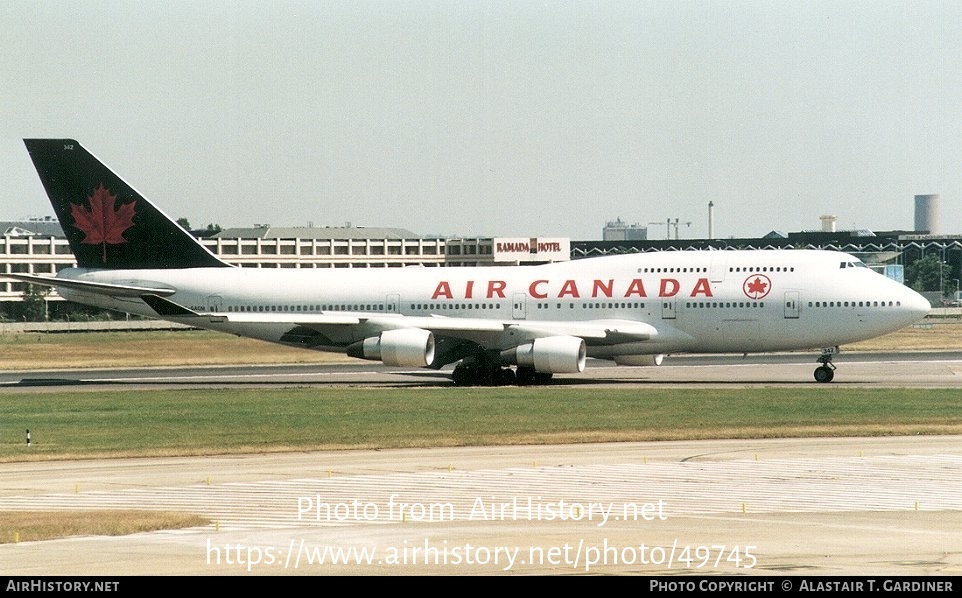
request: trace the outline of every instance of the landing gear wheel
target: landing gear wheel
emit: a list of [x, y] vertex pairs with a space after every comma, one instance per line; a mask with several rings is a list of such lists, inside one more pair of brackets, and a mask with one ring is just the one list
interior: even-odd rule
[[814, 373], [814, 377], [817, 382], [822, 383], [827, 383], [832, 381], [834, 377], [834, 370], [826, 364], [815, 369]]
[[515, 371], [509, 368], [501, 368], [499, 372], [499, 385], [504, 386], [508, 386], [516, 384], [516, 376]]
[[452, 373], [452, 377], [453, 381], [456, 386], [469, 386], [474, 382], [472, 372], [468, 367], [462, 364], [458, 364]]
[[516, 373], [516, 383], [520, 386], [534, 385], [536, 373], [534, 369], [530, 367], [518, 366]]
[[835, 367], [832, 361], [833, 356], [838, 352], [838, 347], [830, 349], [824, 349], [821, 356], [816, 360], [823, 365], [816, 368], [814, 372], [814, 377], [817, 382], [822, 383], [828, 383], [833, 380]]
[[549, 372], [537, 372], [534, 379], [535, 384], [548, 384], [552, 380], [553, 374]]
[[452, 374], [452, 380], [456, 386], [504, 386], [516, 384], [516, 379], [515, 372], [509, 368], [504, 368], [495, 366], [473, 365], [458, 364], [455, 368]]
[[516, 383], [520, 386], [548, 384], [552, 378], [553, 374], [549, 372], [538, 372], [533, 368], [526, 366], [518, 366], [516, 374]]

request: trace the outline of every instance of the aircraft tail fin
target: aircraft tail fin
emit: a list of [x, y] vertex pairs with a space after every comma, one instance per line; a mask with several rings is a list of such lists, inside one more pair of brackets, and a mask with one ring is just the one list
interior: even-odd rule
[[94, 269], [162, 269], [208, 267], [229, 267], [174, 221], [157, 208], [73, 139], [23, 139], [79, 266]]

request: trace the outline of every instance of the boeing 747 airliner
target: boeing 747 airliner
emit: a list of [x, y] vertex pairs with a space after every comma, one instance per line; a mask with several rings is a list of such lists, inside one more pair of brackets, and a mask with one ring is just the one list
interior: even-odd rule
[[309, 349], [337, 352], [394, 366], [439, 368], [456, 363], [452, 376], [456, 385], [540, 383], [555, 374], [583, 372], [587, 356], [626, 365], [658, 365], [664, 355], [683, 352], [748, 353], [821, 348], [814, 380], [827, 383], [835, 377], [832, 356], [838, 346], [894, 332], [923, 318], [931, 308], [927, 300], [912, 290], [869, 269], [859, 259], [841, 252], [812, 250], [683, 251], [604, 257], [534, 266], [363, 269], [253, 269], [234, 267], [222, 261], [75, 141], [66, 139], [27, 139], [26, 146], [79, 265], [51, 277], [8, 273], [11, 278], [55, 287], [63, 297], [76, 302]]

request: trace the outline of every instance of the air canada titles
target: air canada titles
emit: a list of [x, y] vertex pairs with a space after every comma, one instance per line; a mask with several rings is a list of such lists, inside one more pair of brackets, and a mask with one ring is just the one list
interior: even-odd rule
[[[693, 284], [683, 286], [682, 282], [676, 278], [661, 278], [656, 282], [650, 280], [647, 288], [642, 278], [634, 278], [629, 280], [603, 279], [584, 280], [568, 279], [563, 280], [537, 279], [520, 285], [533, 299], [624, 298], [649, 298], [649, 287], [661, 298], [673, 297], [685, 292], [688, 297], [714, 297], [709, 280], [705, 278], [697, 278]], [[508, 282], [504, 280], [493, 280], [481, 281], [468, 279], [460, 281], [441, 280], [437, 284], [431, 296], [431, 300], [454, 299], [505, 299], [508, 293], [517, 292], [517, 288], [508, 289]]]

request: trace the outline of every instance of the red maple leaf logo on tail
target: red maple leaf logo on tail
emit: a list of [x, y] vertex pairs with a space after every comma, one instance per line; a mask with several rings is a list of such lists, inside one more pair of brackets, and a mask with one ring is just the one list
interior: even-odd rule
[[74, 220], [74, 226], [83, 232], [85, 236], [81, 243], [94, 245], [103, 244], [102, 260], [105, 264], [107, 260], [106, 251], [107, 244], [123, 244], [129, 242], [123, 236], [124, 232], [133, 225], [134, 209], [135, 202], [124, 203], [115, 209], [116, 196], [111, 194], [102, 183], [88, 198], [90, 208], [71, 203], [71, 214]]

